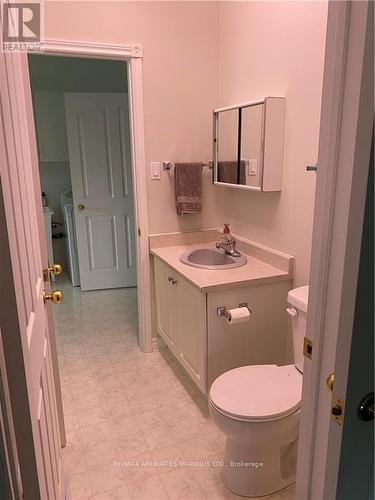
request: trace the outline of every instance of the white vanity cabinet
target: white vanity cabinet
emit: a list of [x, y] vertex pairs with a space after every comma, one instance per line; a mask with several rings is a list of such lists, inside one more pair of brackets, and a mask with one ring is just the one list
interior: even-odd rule
[[[179, 259], [182, 249], [178, 247], [153, 249], [156, 314], [156, 330], [186, 372], [206, 396], [214, 380], [223, 373], [236, 367], [248, 365], [275, 364], [280, 365], [292, 363], [292, 340], [288, 332], [287, 295], [291, 287], [292, 272], [287, 270], [291, 267], [292, 257], [285, 257], [285, 270], [271, 266], [264, 262], [248, 257], [248, 263], [238, 269], [237, 282], [227, 282], [232, 279], [236, 279], [236, 269], [227, 271], [204, 270], [186, 266]], [[229, 323], [226, 318], [218, 313], [224, 307], [229, 311], [245, 303], [251, 313], [246, 322]], [[251, 277], [244, 283], [243, 279], [246, 275]], [[275, 254], [274, 259], [281, 258]]]
[[159, 259], [154, 258], [155, 274], [156, 316], [157, 331], [169, 348], [203, 393], [206, 393], [207, 366], [206, 301], [206, 296], [169, 266]]

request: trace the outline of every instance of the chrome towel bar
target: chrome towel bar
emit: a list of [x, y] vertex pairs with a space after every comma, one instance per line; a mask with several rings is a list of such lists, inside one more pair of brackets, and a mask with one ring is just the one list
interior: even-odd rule
[[[171, 168], [174, 168], [175, 164], [169, 161], [163, 161], [163, 170], [171, 170]], [[210, 169], [214, 168], [213, 167], [213, 162], [211, 161], [207, 162], [202, 162], [202, 169], [203, 167], [207, 167]]]

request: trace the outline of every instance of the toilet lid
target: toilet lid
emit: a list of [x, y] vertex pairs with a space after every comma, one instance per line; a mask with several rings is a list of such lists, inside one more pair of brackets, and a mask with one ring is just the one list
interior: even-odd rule
[[210, 389], [210, 402], [221, 412], [237, 419], [255, 421], [279, 419], [296, 411], [300, 406], [302, 390], [302, 375], [294, 365], [281, 366], [273, 365], [255, 365], [236, 368], [224, 373], [215, 380]]

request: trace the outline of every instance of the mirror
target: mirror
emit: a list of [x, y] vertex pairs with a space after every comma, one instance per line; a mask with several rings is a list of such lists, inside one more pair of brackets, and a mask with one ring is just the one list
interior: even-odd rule
[[245, 104], [223, 108], [214, 111], [213, 183], [219, 185], [259, 191], [281, 191], [281, 185], [285, 105], [285, 98], [268, 97], [263, 100]]

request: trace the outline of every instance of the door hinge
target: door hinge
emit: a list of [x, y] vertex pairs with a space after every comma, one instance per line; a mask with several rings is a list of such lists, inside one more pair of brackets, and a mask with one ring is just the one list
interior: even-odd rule
[[303, 355], [307, 358], [311, 360], [312, 358], [312, 354], [313, 344], [312, 340], [311, 340], [306, 337], [304, 337]]
[[141, 230], [142, 229], [138, 228], [138, 235], [140, 238], [141, 234]]
[[337, 424], [342, 425], [343, 421], [344, 411], [344, 401], [340, 397], [335, 394], [333, 394], [331, 404], [331, 419], [337, 423]]

